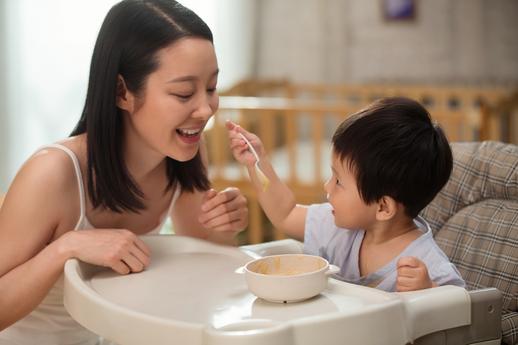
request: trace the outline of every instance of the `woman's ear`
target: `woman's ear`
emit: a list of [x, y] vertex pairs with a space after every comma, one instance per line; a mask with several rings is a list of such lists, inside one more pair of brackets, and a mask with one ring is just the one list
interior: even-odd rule
[[397, 212], [398, 207], [398, 203], [392, 197], [388, 196], [384, 196], [377, 202], [376, 219], [379, 221], [389, 220], [395, 216]]
[[117, 77], [116, 101], [117, 107], [130, 113], [132, 113], [134, 109], [134, 97], [132, 93], [128, 90], [125, 82], [123, 77], [119, 74]]

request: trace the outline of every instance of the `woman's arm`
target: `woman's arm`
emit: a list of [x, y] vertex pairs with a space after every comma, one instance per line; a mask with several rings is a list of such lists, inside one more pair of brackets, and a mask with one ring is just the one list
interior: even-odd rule
[[64, 263], [68, 258], [67, 253], [60, 248], [59, 243], [50, 243], [59, 220], [59, 207], [57, 207], [56, 192], [52, 188], [60, 188], [58, 184], [60, 179], [59, 174], [49, 174], [51, 164], [59, 164], [59, 159], [48, 159], [40, 155], [33, 158], [26, 163], [16, 177], [7, 194], [3, 205], [0, 211], [0, 310], [9, 311], [0, 313], [0, 329], [7, 327], [28, 313], [38, 305], [61, 274]]
[[110, 231], [106, 230], [64, 231], [60, 237], [56, 230], [68, 226], [71, 230], [77, 220], [79, 205], [78, 200], [77, 185], [69, 158], [55, 152], [35, 154], [22, 168], [13, 182], [0, 209], [0, 312], [0, 329], [4, 329], [29, 313], [40, 303], [62, 273], [64, 265], [67, 259], [74, 257], [93, 264], [108, 266], [121, 273], [142, 270], [149, 262], [145, 247], [135, 235], [126, 230]]

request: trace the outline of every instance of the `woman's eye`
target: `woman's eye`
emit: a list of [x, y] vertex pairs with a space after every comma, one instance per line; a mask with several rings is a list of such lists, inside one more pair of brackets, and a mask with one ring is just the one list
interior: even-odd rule
[[212, 88], [208, 88], [207, 91], [208, 93], [212, 93], [216, 92], [216, 87]]
[[187, 100], [191, 98], [193, 94], [176, 94], [172, 93], [171, 95], [176, 97], [182, 100]]

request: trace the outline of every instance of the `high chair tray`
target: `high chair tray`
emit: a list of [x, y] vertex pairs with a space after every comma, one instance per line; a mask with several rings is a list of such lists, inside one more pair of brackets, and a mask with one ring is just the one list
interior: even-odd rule
[[238, 248], [221, 246], [188, 237], [162, 236], [142, 236], [152, 251], [151, 264], [144, 272], [122, 276], [108, 269], [87, 264], [74, 259], [65, 264], [65, 306], [74, 319], [90, 330], [120, 345], [165, 344], [202, 345], [263, 344], [301, 345], [376, 344], [406, 344], [426, 334], [470, 324], [470, 295], [462, 288], [448, 286], [403, 294], [386, 292], [330, 279], [326, 290], [312, 299], [298, 303], [278, 304], [259, 299], [249, 292], [243, 276], [235, 273], [236, 269], [258, 256], [291, 252], [302, 252], [299, 242], [288, 240]]

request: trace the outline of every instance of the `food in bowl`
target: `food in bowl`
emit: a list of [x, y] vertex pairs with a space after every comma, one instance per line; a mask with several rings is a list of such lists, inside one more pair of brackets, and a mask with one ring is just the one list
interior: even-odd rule
[[245, 274], [245, 277], [249, 290], [258, 297], [269, 301], [281, 303], [294, 302], [305, 300], [320, 294], [327, 287], [328, 276], [338, 272], [339, 268], [335, 265], [331, 265], [324, 258], [317, 256], [302, 254], [285, 254], [268, 256], [254, 260], [246, 264], [240, 271]]

